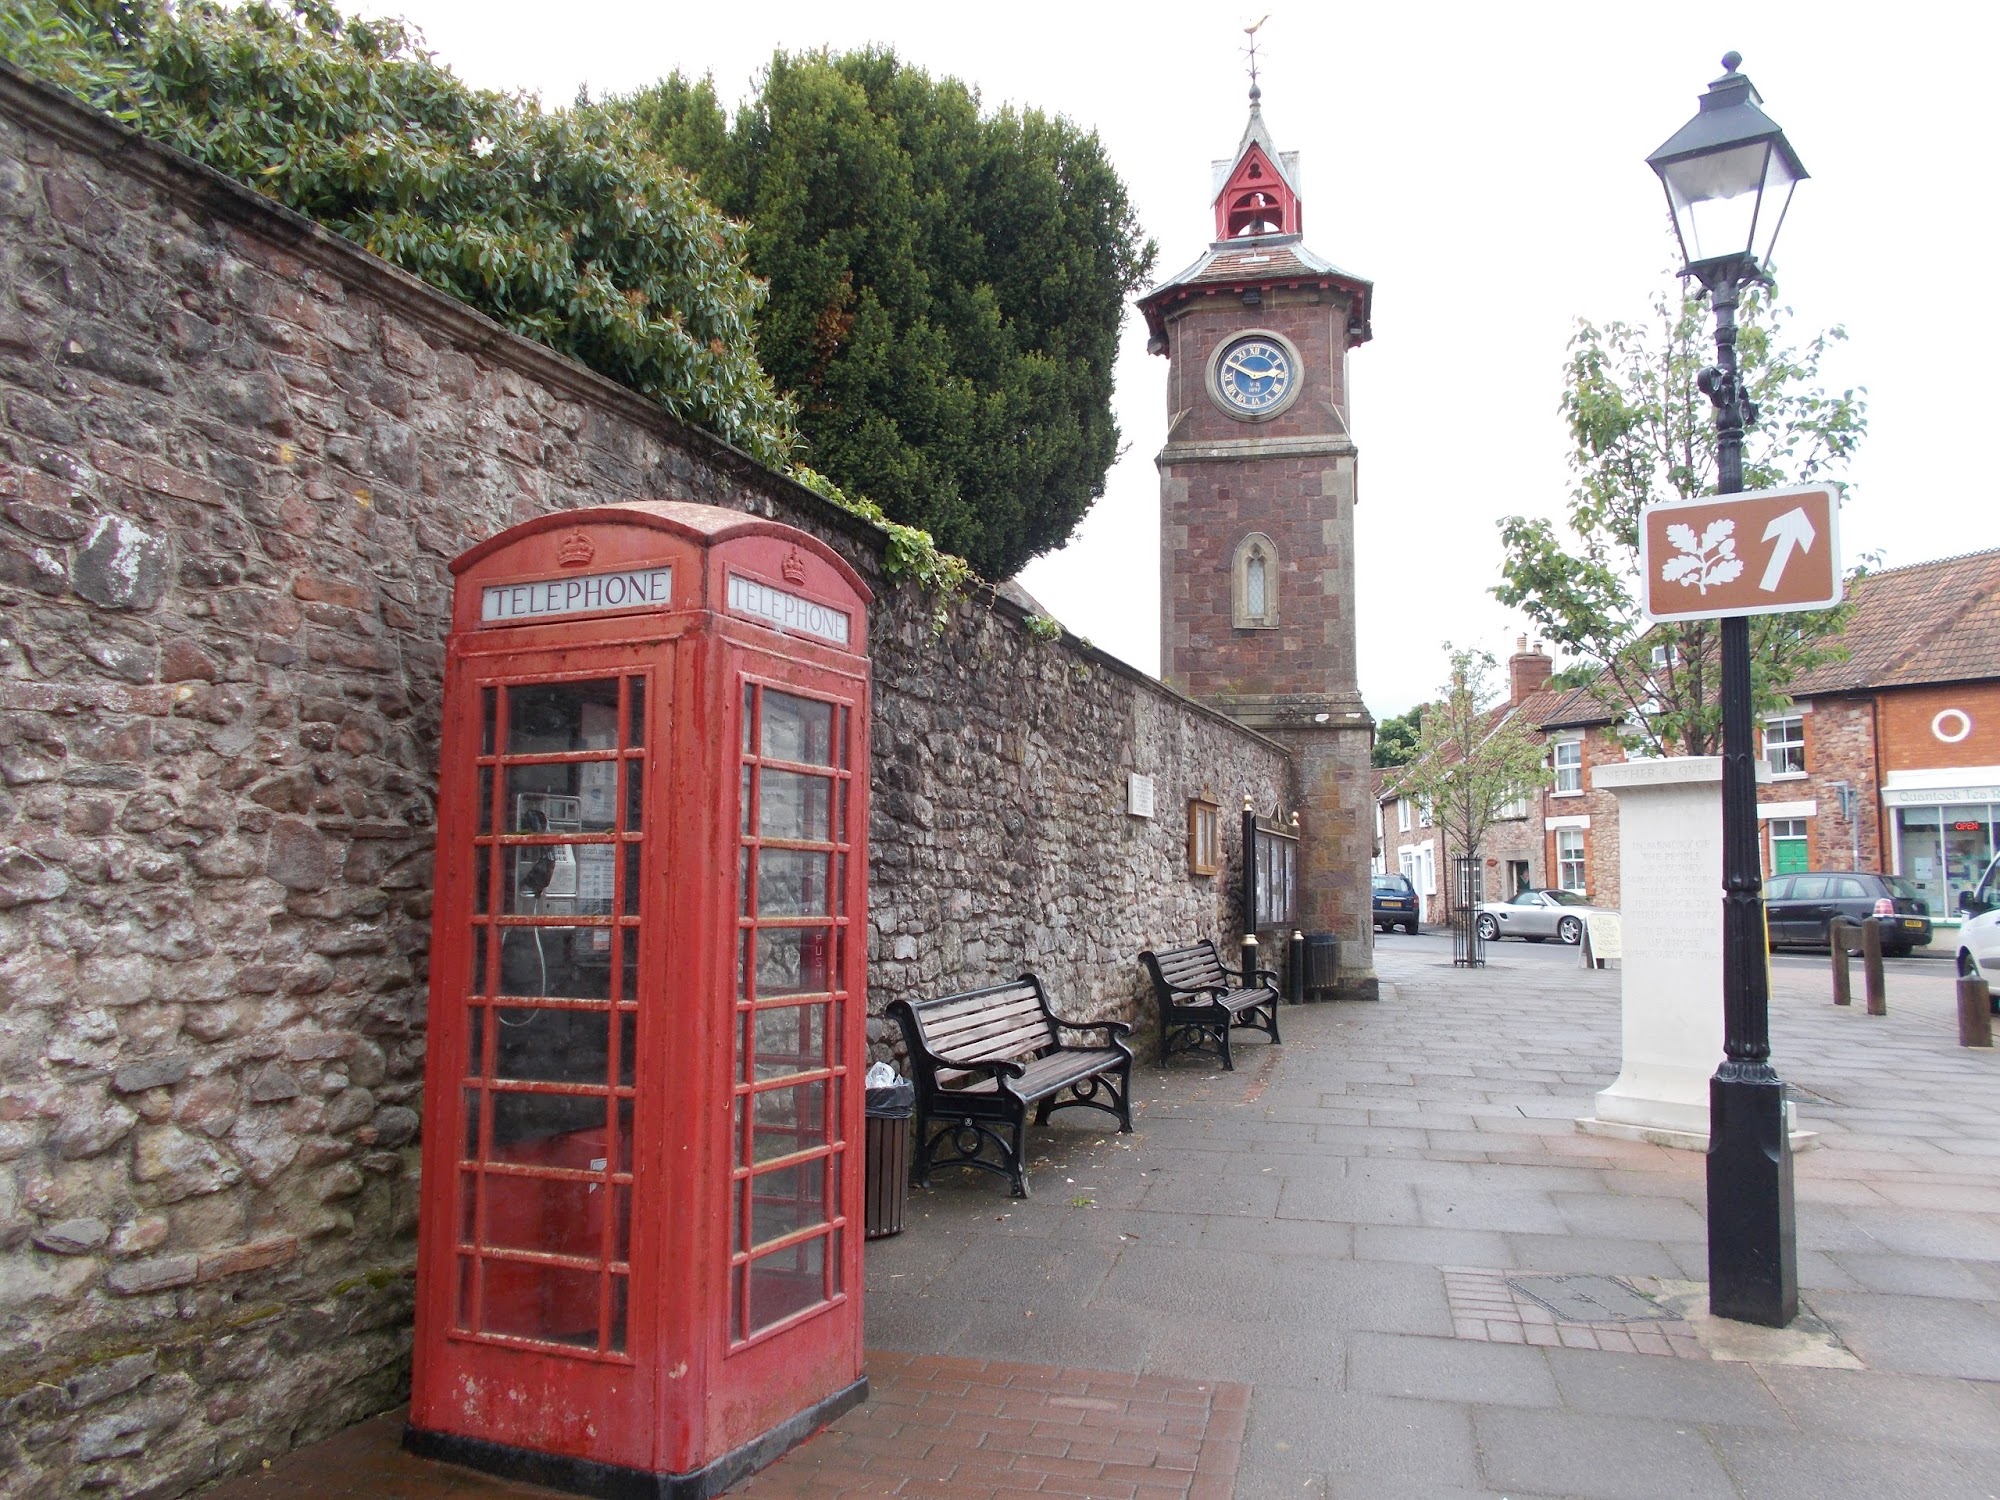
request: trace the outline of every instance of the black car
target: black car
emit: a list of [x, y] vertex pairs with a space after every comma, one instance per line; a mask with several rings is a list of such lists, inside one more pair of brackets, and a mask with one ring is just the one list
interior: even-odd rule
[[1884, 955], [1901, 956], [1931, 941], [1932, 929], [1928, 905], [1917, 887], [1903, 877], [1870, 872], [1834, 871], [1773, 876], [1764, 886], [1770, 946], [1798, 945], [1829, 946], [1831, 920], [1838, 916], [1856, 924], [1871, 917], [1879, 920]]
[[1373, 921], [1378, 933], [1399, 926], [1412, 935], [1418, 933], [1420, 908], [1418, 896], [1409, 877], [1401, 874], [1379, 874], [1372, 876]]

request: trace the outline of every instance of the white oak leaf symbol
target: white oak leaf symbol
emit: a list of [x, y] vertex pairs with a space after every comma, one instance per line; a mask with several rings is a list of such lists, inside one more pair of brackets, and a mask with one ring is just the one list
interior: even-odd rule
[[1708, 523], [1699, 539], [1689, 525], [1678, 523], [1667, 526], [1667, 537], [1680, 554], [1662, 563], [1661, 580], [1695, 586], [1704, 596], [1710, 586], [1731, 582], [1743, 572], [1744, 563], [1735, 555], [1734, 519], [1719, 519]]
[[1700, 569], [1703, 560], [1697, 555], [1683, 555], [1672, 558], [1662, 566], [1662, 581], [1671, 582], [1682, 579], [1689, 573]]

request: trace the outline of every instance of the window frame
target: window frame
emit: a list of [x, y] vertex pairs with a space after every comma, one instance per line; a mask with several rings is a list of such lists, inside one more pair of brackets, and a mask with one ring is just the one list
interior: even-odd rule
[[[1580, 735], [1551, 740], [1551, 767], [1553, 771], [1552, 796], [1574, 796], [1583, 794], [1583, 741]], [[1574, 751], [1574, 763], [1565, 765], [1564, 751]], [[1575, 785], [1566, 785], [1566, 772], [1574, 772]]]
[[[1567, 828], [1555, 830], [1556, 876], [1554, 887], [1580, 895], [1587, 895], [1588, 863], [1586, 829]], [[1575, 884], [1569, 882], [1570, 866], [1574, 866]], [[1565, 843], [1573, 839], [1573, 852]]]
[[[1800, 712], [1768, 716], [1761, 725], [1761, 755], [1772, 779], [1798, 779], [1808, 775], [1806, 747], [1805, 715]], [[1773, 740], [1773, 729], [1784, 729], [1796, 728], [1796, 739], [1787, 733], [1784, 738]], [[1782, 769], [1773, 759], [1773, 750], [1782, 752], [1785, 763]]]

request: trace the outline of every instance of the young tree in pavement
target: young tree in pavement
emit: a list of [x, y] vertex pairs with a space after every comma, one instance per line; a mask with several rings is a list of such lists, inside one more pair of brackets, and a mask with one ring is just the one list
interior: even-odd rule
[[[1709, 620], [1650, 627], [1639, 609], [1638, 518], [1643, 506], [1713, 494], [1716, 482], [1714, 409], [1696, 382], [1714, 355], [1707, 297], [1693, 285], [1657, 294], [1648, 324], [1580, 322], [1572, 340], [1561, 406], [1574, 444], [1569, 462], [1576, 481], [1561, 526], [1545, 517], [1511, 515], [1499, 522], [1505, 554], [1496, 598], [1533, 620], [1542, 636], [1595, 670], [1594, 691], [1607, 708], [1624, 713], [1627, 744], [1658, 754], [1719, 754], [1721, 733], [1719, 624]], [[1745, 488], [1840, 481], [1867, 427], [1865, 391], [1827, 392], [1819, 382], [1823, 356], [1845, 333], [1837, 326], [1795, 346], [1771, 289], [1752, 289], [1739, 310], [1740, 369], [1760, 416], [1745, 438]], [[1836, 638], [1848, 612], [1837, 610], [1751, 618], [1753, 701], [1759, 713], [1782, 707], [1786, 683], [1839, 655]]]
[[1448, 646], [1450, 671], [1435, 700], [1425, 708], [1414, 756], [1395, 782], [1400, 792], [1430, 809], [1432, 821], [1444, 830], [1448, 852], [1477, 856], [1487, 831], [1501, 811], [1550, 779], [1539, 729], [1504, 706], [1492, 706], [1499, 695], [1494, 681], [1498, 666], [1492, 654]]
[[1121, 320], [1155, 255], [1094, 132], [1031, 109], [983, 111], [977, 94], [955, 79], [933, 77], [884, 49], [775, 55], [752, 98], [728, 121], [711, 83], [676, 75], [607, 107], [624, 111], [658, 149], [695, 174], [706, 196], [749, 226], [750, 265], [771, 287], [756, 333], [763, 365], [796, 400], [809, 463], [841, 487], [866, 494], [895, 520], [926, 529], [990, 578], [1006, 578], [1032, 556], [1061, 545], [1099, 494], [1119, 444], [1110, 398]]

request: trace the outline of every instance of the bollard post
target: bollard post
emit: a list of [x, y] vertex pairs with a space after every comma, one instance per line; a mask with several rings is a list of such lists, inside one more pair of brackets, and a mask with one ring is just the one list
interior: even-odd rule
[[1886, 1015], [1886, 994], [1879, 921], [1872, 917], [1861, 922], [1861, 937], [1864, 967], [1864, 981], [1866, 996], [1866, 1013], [1872, 1016]]
[[1991, 991], [1983, 978], [1976, 976], [1962, 976], [1957, 981], [1959, 1040], [1961, 1047], [1991, 1048], [1993, 1044]]
[[1294, 930], [1289, 941], [1287, 966], [1287, 986], [1290, 1002], [1294, 1004], [1303, 1003], [1306, 999], [1305, 976], [1305, 940], [1303, 932]]
[[1831, 921], [1829, 929], [1829, 942], [1832, 966], [1833, 1003], [1837, 1006], [1850, 1006], [1852, 1000], [1849, 961], [1849, 925], [1844, 919], [1836, 918]]
[[1257, 937], [1254, 931], [1245, 933], [1242, 939], [1239, 956], [1241, 965], [1242, 981], [1246, 987], [1254, 986], [1256, 970], [1259, 966], [1259, 946]]

